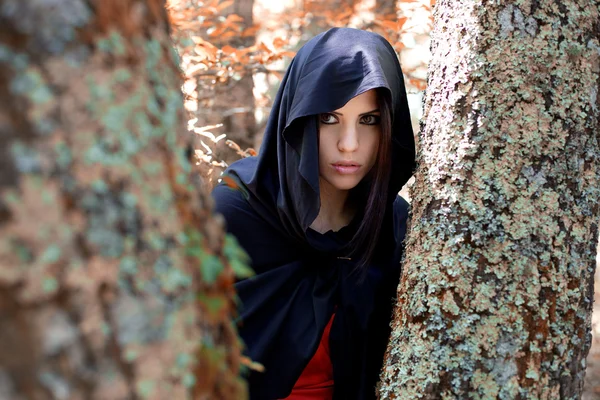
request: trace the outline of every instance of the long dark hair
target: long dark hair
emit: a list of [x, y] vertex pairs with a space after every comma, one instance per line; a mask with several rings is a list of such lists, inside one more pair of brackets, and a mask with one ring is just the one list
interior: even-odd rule
[[389, 92], [385, 89], [379, 87], [376, 91], [381, 118], [380, 126], [381, 134], [376, 161], [370, 172], [357, 187], [352, 190], [350, 194], [358, 203], [359, 207], [357, 213], [362, 212], [362, 218], [359, 227], [346, 248], [350, 251], [349, 256], [359, 256], [357, 267], [362, 268], [373, 260], [387, 207], [389, 181], [391, 173], [392, 123], [392, 106]]

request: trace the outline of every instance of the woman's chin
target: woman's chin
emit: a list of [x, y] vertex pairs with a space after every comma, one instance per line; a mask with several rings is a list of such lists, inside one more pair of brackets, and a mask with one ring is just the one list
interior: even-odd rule
[[346, 178], [328, 179], [328, 181], [332, 187], [338, 190], [345, 191], [351, 190], [352, 189], [357, 186], [360, 181], [359, 179], [352, 177], [344, 177]]

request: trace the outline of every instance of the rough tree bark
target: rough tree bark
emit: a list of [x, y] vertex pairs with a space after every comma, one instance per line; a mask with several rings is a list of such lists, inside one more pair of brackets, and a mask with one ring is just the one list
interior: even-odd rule
[[595, 246], [597, 242], [600, 188], [599, 161], [599, 3], [595, 1], [548, 0], [513, 2], [497, 2], [441, 0], [436, 4], [424, 121], [420, 135], [417, 179], [412, 191], [413, 204], [412, 219], [391, 337], [382, 374], [379, 395], [381, 399], [496, 399], [578, 399], [581, 393], [585, 371], [585, 357], [589, 349]]
[[241, 266], [244, 258], [231, 238], [224, 235], [221, 220], [211, 217], [209, 199], [199, 185], [185, 151], [188, 139], [180, 89], [181, 76], [169, 38], [163, 0], [88, 0], [40, 1], [0, 0], [0, 348], [0, 398], [5, 399], [239, 399], [246, 398], [244, 382], [238, 377], [240, 343], [229, 318], [234, 308], [233, 269]]

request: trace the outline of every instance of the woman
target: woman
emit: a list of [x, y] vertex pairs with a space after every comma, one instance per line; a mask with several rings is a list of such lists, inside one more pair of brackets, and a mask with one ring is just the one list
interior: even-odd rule
[[414, 168], [414, 143], [402, 74], [395, 52], [387, 41], [374, 33], [346, 28], [334, 28], [313, 38], [301, 48], [289, 67], [276, 97], [259, 154], [233, 163], [225, 172], [226, 178], [213, 191], [217, 212], [224, 215], [228, 229], [250, 256], [256, 275], [235, 284], [241, 301], [239, 329], [249, 357], [265, 367], [264, 372], [251, 371], [248, 378], [251, 399], [375, 399], [375, 388], [389, 333], [389, 321], [398, 280], [408, 204], [396, 194], [411, 175]]

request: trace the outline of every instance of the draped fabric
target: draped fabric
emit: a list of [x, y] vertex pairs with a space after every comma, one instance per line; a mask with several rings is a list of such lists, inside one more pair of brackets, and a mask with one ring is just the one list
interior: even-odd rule
[[316, 351], [294, 386], [291, 395], [282, 400], [331, 400], [333, 397], [333, 389], [334, 385], [333, 376], [333, 367], [331, 361], [329, 347], [329, 333], [331, 329], [331, 324], [335, 314], [330, 318]]
[[[400, 271], [400, 260], [409, 204], [395, 195], [412, 174], [414, 167], [414, 143], [401, 69], [396, 54], [388, 42], [377, 34], [348, 28], [334, 28], [315, 37], [302, 47], [288, 68], [274, 102], [259, 155], [234, 162], [225, 172], [237, 185], [219, 184], [213, 191], [217, 211], [225, 217], [227, 227], [250, 256], [256, 276], [236, 283], [241, 305], [238, 326], [249, 357], [265, 366], [265, 372], [249, 372], [250, 399], [265, 400], [285, 398], [316, 350], [324, 330], [335, 309], [329, 340], [334, 379], [334, 399], [375, 399], [375, 387], [388, 336], [392, 303]], [[363, 216], [359, 211], [350, 224], [338, 231], [321, 234], [309, 228], [320, 209], [319, 184], [317, 114], [338, 109], [357, 95], [374, 88], [386, 88], [392, 101], [392, 170], [384, 221], [373, 262], [362, 273], [356, 269], [356, 261], [345, 257], [345, 247], [356, 231]]]

